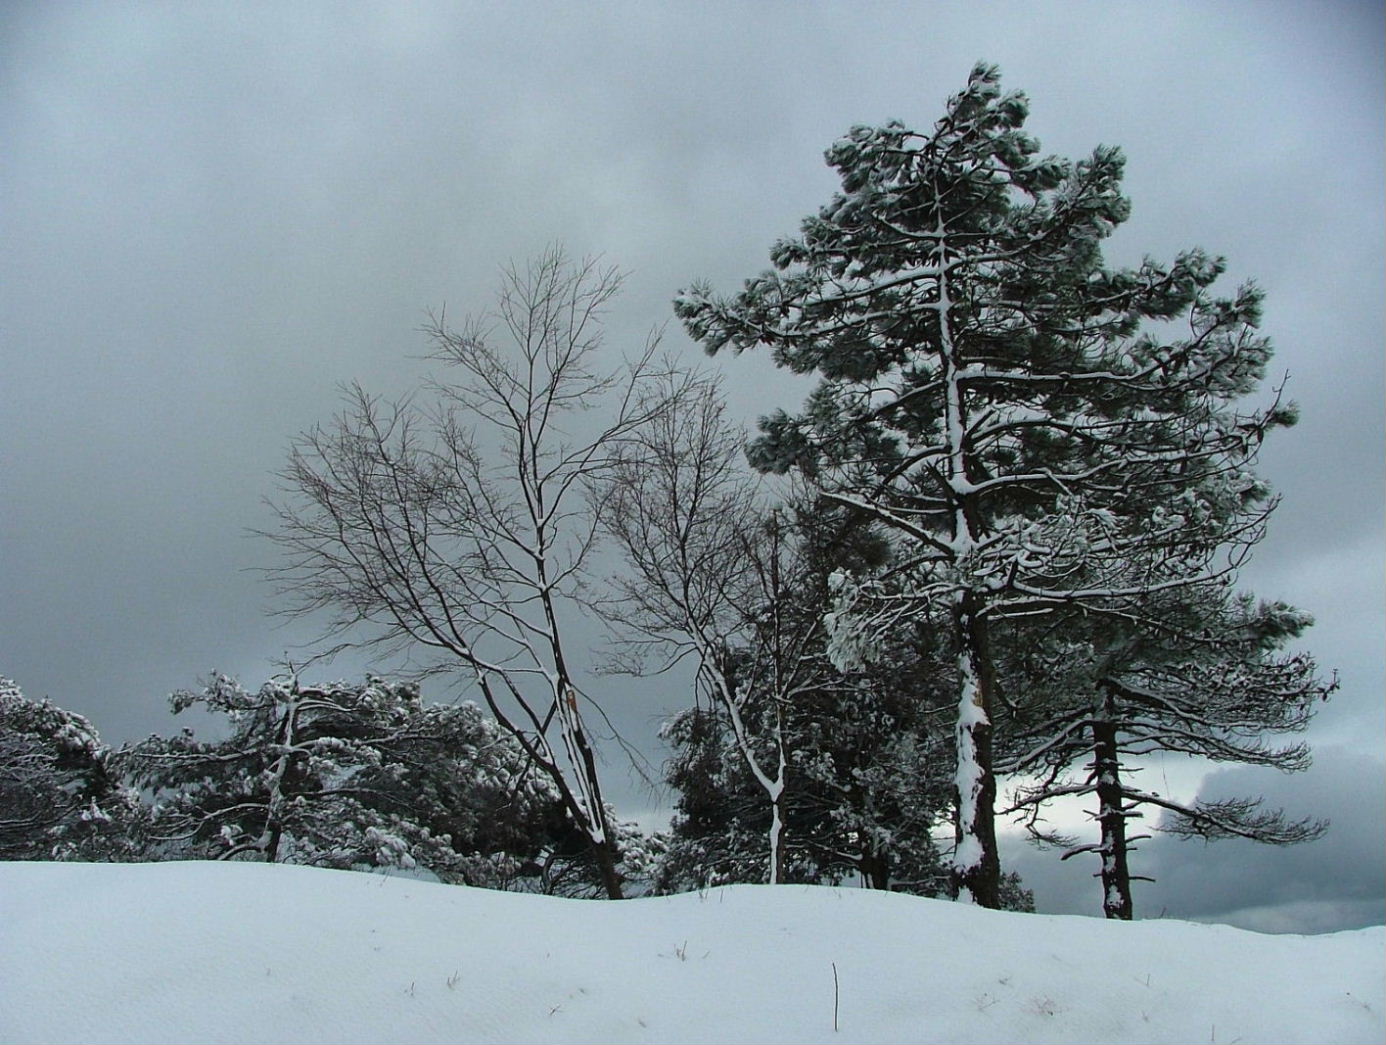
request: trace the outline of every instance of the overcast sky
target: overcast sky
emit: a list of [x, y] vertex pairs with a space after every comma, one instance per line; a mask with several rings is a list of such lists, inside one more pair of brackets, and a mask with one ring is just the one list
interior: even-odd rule
[[[308, 631], [271, 619], [272, 594], [251, 571], [273, 557], [248, 531], [269, 523], [263, 504], [292, 436], [335, 410], [338, 384], [353, 379], [386, 393], [408, 390], [425, 372], [417, 328], [430, 307], [459, 313], [488, 306], [500, 264], [562, 241], [573, 254], [601, 253], [631, 274], [608, 324], [614, 346], [630, 348], [671, 317], [669, 299], [695, 278], [729, 291], [767, 265], [767, 250], [836, 188], [822, 151], [852, 125], [897, 118], [926, 129], [980, 58], [1032, 98], [1030, 129], [1050, 152], [1079, 157], [1101, 142], [1125, 148], [1134, 214], [1107, 252], [1123, 264], [1197, 245], [1229, 258], [1228, 285], [1254, 276], [1268, 292], [1265, 324], [1304, 420], [1267, 443], [1262, 469], [1285, 497], [1245, 584], [1308, 609], [1319, 621], [1305, 643], [1344, 683], [1310, 730], [1320, 763], [1304, 778], [1245, 784], [1336, 820], [1329, 838], [1297, 852], [1152, 841], [1144, 854], [1165, 880], [1136, 898], [1144, 913], [1238, 919], [1255, 927], [1317, 929], [1382, 920], [1385, 597], [1383, 547], [1383, 5], [1364, 2], [1165, 4], [852, 3], [352, 4], [11, 3], [0, 5], [0, 625], [0, 675], [86, 715], [113, 744], [175, 727], [165, 697], [216, 668], [257, 685]], [[1043, 910], [1095, 909], [1094, 869], [1016, 848]], [[753, 355], [718, 360], [743, 418], [798, 402], [803, 390]], [[648, 690], [618, 696], [613, 716], [657, 760], [653, 730], [686, 693]], [[652, 806], [613, 760], [611, 791], [628, 816]], [[1165, 768], [1187, 793], [1228, 783], [1172, 761]], [[692, 359], [696, 351], [672, 323], [665, 344]], [[1236, 873], [1254, 877], [1255, 891], [1216, 885]]]

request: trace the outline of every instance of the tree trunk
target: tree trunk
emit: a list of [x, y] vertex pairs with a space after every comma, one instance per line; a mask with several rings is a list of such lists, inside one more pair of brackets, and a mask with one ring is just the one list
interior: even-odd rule
[[784, 819], [782, 805], [783, 793], [781, 789], [772, 799], [772, 821], [770, 831], [770, 868], [769, 884], [783, 884], [785, 880], [786, 861], [785, 844], [787, 826]]
[[[562, 733], [580, 790], [580, 805], [584, 807], [579, 820], [588, 836], [608, 899], [624, 899], [621, 878], [616, 867], [619, 858], [601, 790], [594, 753], [582, 725], [576, 689], [568, 681], [561, 651], [555, 642], [554, 653], [560, 672], [560, 680], [554, 691]], [[556, 618], [550, 608], [548, 620], [556, 635]]]
[[[1094, 745], [1093, 773], [1099, 806], [1101, 873], [1104, 915], [1110, 919], [1132, 920], [1133, 915], [1129, 871], [1123, 788], [1121, 782], [1116, 726], [1105, 713], [1091, 722]], [[1109, 691], [1104, 698], [1104, 712], [1110, 712], [1112, 697]]]
[[283, 831], [281, 816], [284, 805], [284, 786], [295, 752], [297, 719], [300, 691], [296, 677], [292, 682], [278, 731], [278, 736], [282, 749], [272, 771], [266, 806], [266, 825], [261, 837], [261, 843], [266, 863], [278, 862], [278, 851]]
[[[999, 885], [1000, 875], [994, 825], [995, 783], [992, 754], [991, 692], [992, 682], [981, 595], [975, 589], [958, 592], [953, 608], [959, 686], [956, 731], [956, 843], [953, 867], [953, 882], [958, 900], [996, 909], [1000, 906]], [[951, 501], [953, 565], [966, 576], [970, 569], [969, 561], [986, 531], [976, 493], [969, 443], [970, 416], [962, 377], [967, 362], [952, 329], [948, 231], [941, 208], [937, 218], [937, 301], [934, 306], [938, 317], [943, 389], [946, 456], [944, 471]]]
[[602, 884], [609, 899], [619, 900], [624, 898], [622, 880], [617, 868], [618, 856], [613, 839], [609, 837], [601, 843], [592, 840], [592, 852], [600, 874]]
[[267, 830], [268, 840], [264, 850], [265, 862], [274, 863], [278, 861], [278, 851], [282, 835], [282, 826], [277, 823], [271, 823]]
[[958, 648], [959, 698], [957, 733], [957, 772], [955, 778], [955, 830], [957, 842], [953, 867], [953, 882], [958, 900], [997, 910], [1000, 906], [1000, 868], [995, 835], [994, 814], [996, 783], [993, 768], [992, 728], [990, 710], [991, 672], [987, 656], [985, 624], [979, 615], [979, 600], [975, 593], [963, 592], [955, 605], [954, 622]]
[[863, 880], [863, 888], [877, 890], [889, 890], [889, 857], [887, 852], [876, 845], [863, 850], [858, 861], [858, 868]]
[[619, 855], [600, 789], [593, 752], [580, 726], [576, 732], [577, 745], [582, 757], [582, 763], [579, 770], [584, 776], [593, 807], [589, 812], [592, 824], [600, 838], [594, 840], [594, 855], [597, 859], [604, 887], [609, 899], [624, 899], [620, 875], [616, 866], [619, 860]]

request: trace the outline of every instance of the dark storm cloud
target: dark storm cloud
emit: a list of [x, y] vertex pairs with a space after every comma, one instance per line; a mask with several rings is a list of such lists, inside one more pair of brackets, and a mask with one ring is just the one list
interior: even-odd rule
[[[256, 682], [310, 630], [269, 621], [271, 594], [252, 572], [270, 553], [246, 532], [269, 522], [262, 504], [291, 436], [334, 410], [337, 384], [354, 379], [387, 394], [408, 390], [424, 372], [416, 330], [425, 309], [447, 304], [451, 315], [486, 306], [498, 264], [563, 240], [573, 253], [602, 252], [632, 274], [610, 322], [612, 348], [631, 347], [668, 318], [671, 295], [698, 277], [728, 291], [766, 265], [768, 248], [834, 191], [821, 151], [852, 124], [896, 117], [926, 126], [981, 56], [1032, 97], [1031, 129], [1052, 152], [1079, 156], [1100, 142], [1124, 146], [1135, 217], [1110, 248], [1121, 263], [1197, 245], [1228, 255], [1232, 281], [1255, 277], [1268, 289], [1267, 325], [1305, 419], [1268, 443], [1262, 468], [1286, 497], [1247, 584], [1310, 609], [1321, 623], [1305, 641], [1344, 681], [1310, 737], [1379, 756], [1383, 726], [1383, 610], [1382, 15], [1379, 5], [1258, 3], [1111, 8], [1104, 4], [722, 4], [598, 5], [9, 4], [0, 9], [0, 540], [0, 673], [85, 714], [113, 741], [169, 728], [163, 695], [216, 667]], [[804, 394], [756, 355], [717, 361], [746, 420]], [[625, 686], [609, 708], [622, 728], [657, 759], [656, 721], [684, 695], [671, 688]], [[685, 337], [671, 328], [665, 343], [693, 358]]]

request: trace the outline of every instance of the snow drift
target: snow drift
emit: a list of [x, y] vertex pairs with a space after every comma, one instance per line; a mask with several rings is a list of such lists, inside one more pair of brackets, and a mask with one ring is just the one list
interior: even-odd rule
[[252, 1041], [321, 1042], [990, 1042], [1350, 1042], [1383, 1040], [1384, 927], [1312, 937], [1262, 935], [1226, 927], [1168, 921], [1118, 923], [1086, 918], [1002, 913], [902, 895], [808, 886], [734, 886], [685, 895], [611, 903], [492, 892], [375, 875], [243, 862], [115, 865], [0, 863], [0, 1038], [7, 1042], [227, 1042]]

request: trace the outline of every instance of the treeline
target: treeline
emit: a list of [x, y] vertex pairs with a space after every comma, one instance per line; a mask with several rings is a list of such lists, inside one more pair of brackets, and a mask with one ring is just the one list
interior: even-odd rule
[[[220, 674], [200, 689], [175, 692], [169, 701], [175, 714], [197, 707], [221, 718], [220, 740], [199, 740], [191, 730], [110, 749], [87, 720], [48, 701], [28, 700], [14, 682], [0, 678], [0, 859], [105, 861], [252, 860], [344, 869], [418, 872], [448, 883], [577, 897], [602, 895], [605, 885], [584, 837], [572, 822], [557, 791], [514, 740], [474, 704], [424, 703], [416, 685], [371, 678], [360, 684], [305, 685], [288, 676], [249, 691]], [[880, 717], [856, 739], [819, 752], [814, 787], [795, 788], [786, 815], [793, 838], [787, 880], [833, 883], [860, 872], [874, 885], [937, 895], [947, 890], [947, 875], [929, 833], [945, 812], [946, 798], [938, 787], [924, 788], [919, 760], [899, 761], [900, 737], [877, 745], [893, 719]], [[766, 880], [765, 817], [713, 715], [696, 707], [669, 724], [668, 736], [681, 755], [669, 764], [669, 781], [684, 794], [676, 830], [649, 834], [616, 819], [619, 879], [626, 894], [684, 891], [713, 883]], [[866, 752], [861, 764], [878, 766], [879, 787], [847, 768], [853, 747]], [[1014, 882], [1012, 905], [1028, 909], [1031, 900]], [[891, 880], [890, 870], [909, 870], [911, 880]], [[759, 721], [759, 710], [747, 707], [746, 720]]]
[[[581, 835], [576, 832], [551, 784], [535, 771], [519, 745], [473, 704], [423, 703], [416, 685], [369, 678], [363, 683], [307, 686], [288, 676], [249, 692], [227, 676], [213, 676], [203, 689], [172, 694], [174, 713], [197, 707], [222, 718], [224, 738], [199, 741], [190, 730], [114, 749], [106, 746], [86, 719], [46, 701], [28, 701], [13, 682], [0, 679], [0, 859], [123, 861], [239, 859], [346, 869], [421, 871], [444, 882], [576, 896], [600, 892], [600, 883]], [[624, 869], [634, 881], [651, 881], [659, 839], [645, 839], [631, 824], [620, 824]]]
[[[1101, 245], [1129, 215], [1120, 150], [1104, 146], [1078, 162], [1045, 155], [1024, 129], [1028, 103], [980, 65], [931, 130], [857, 126], [826, 152], [842, 189], [770, 253], [772, 266], [727, 297], [697, 283], [673, 303], [690, 337], [710, 354], [767, 348], [781, 367], [819, 379], [800, 414], [771, 413], [751, 441], [728, 418], [716, 377], [659, 354], [656, 336], [621, 364], [603, 343], [602, 314], [622, 283], [616, 271], [554, 251], [505, 273], [494, 307], [453, 328], [439, 316], [425, 330], [441, 370], [420, 396], [391, 403], [353, 387], [339, 416], [301, 435], [280, 478], [273, 571], [286, 610], [326, 622], [325, 647], [381, 647], [465, 682], [486, 710], [429, 708], [398, 684], [313, 688], [275, 681], [251, 696], [223, 678], [174, 705], [202, 702], [233, 720], [232, 747], [156, 738], [101, 764], [143, 795], [132, 817], [155, 843], [213, 855], [357, 866], [410, 858], [450, 881], [618, 896], [736, 881], [842, 881], [1023, 908], [1025, 892], [999, 865], [995, 818], [1012, 814], [1064, 854], [1096, 853], [1106, 915], [1132, 917], [1132, 820], [1178, 834], [1287, 843], [1315, 838], [1326, 825], [1263, 809], [1257, 799], [1191, 803], [1138, 786], [1142, 759], [1163, 752], [1302, 770], [1308, 748], [1291, 740], [1337, 683], [1289, 645], [1311, 622], [1306, 613], [1237, 590], [1238, 577], [1278, 503], [1255, 469], [1264, 439], [1295, 422], [1295, 408], [1263, 385], [1272, 354], [1255, 285], [1217, 291], [1225, 263], [1199, 250], [1125, 269], [1107, 266]], [[596, 735], [602, 669], [658, 679], [680, 665], [695, 679], [689, 709], [666, 726], [677, 811], [668, 837], [643, 840], [604, 800]], [[1044, 813], [1060, 800], [1083, 801], [1096, 826], [1096, 842], [1046, 831]], [[611, 628], [612, 650], [573, 641], [576, 623], [596, 617]], [[64, 846], [103, 834], [72, 807]], [[601, 545], [620, 553], [619, 569], [594, 556]]]

